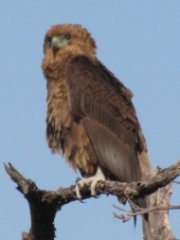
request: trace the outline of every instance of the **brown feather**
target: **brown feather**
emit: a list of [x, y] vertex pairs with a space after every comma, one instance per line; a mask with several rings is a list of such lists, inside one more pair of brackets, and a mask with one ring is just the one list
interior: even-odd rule
[[[65, 72], [66, 65], [72, 58], [72, 56], [83, 53], [82, 50], [84, 47], [84, 55], [87, 54], [93, 58], [95, 55], [95, 41], [91, 38], [89, 33], [78, 25], [58, 25], [51, 28], [45, 36], [44, 51], [45, 55], [42, 64], [42, 68], [47, 81], [48, 96], [47, 99], [48, 106], [47, 119], [47, 138], [48, 144], [52, 151], [53, 152], [60, 152], [60, 150], [64, 153], [68, 161], [75, 170], [79, 169], [82, 174], [87, 176], [95, 174], [97, 166], [97, 159], [84, 126], [82, 124], [74, 122], [72, 116], [67, 94], [67, 86]], [[75, 39], [71, 42], [71, 46], [67, 49], [62, 49], [55, 55], [49, 45], [48, 38], [58, 35], [64, 34], [65, 33], [72, 33]], [[84, 41], [81, 41], [82, 37]]]
[[[150, 168], [146, 145], [131, 99], [132, 95], [131, 91], [124, 86], [110, 71], [97, 60], [96, 55], [96, 46], [95, 42], [88, 31], [79, 25], [65, 24], [55, 26], [50, 29], [45, 36], [44, 51], [44, 58], [42, 64], [42, 69], [47, 80], [48, 96], [47, 100], [48, 104], [47, 121], [47, 138], [49, 146], [53, 152], [63, 151], [68, 161], [74, 169], [79, 169], [82, 174], [86, 176], [90, 176], [95, 174], [97, 167], [101, 168], [107, 178], [130, 182], [148, 177], [149, 172], [145, 171]], [[54, 53], [48, 41], [55, 36], [64, 36], [69, 33], [71, 37], [66, 47], [61, 48]]]
[[[131, 95], [128, 89], [120, 82], [98, 61], [95, 63], [83, 56], [73, 58], [66, 67], [66, 76], [71, 105], [72, 113], [75, 119], [77, 118], [81, 119], [82, 124], [84, 124], [96, 154], [98, 163], [112, 176], [122, 181], [133, 181], [142, 179], [143, 175], [140, 166], [139, 157], [142, 153], [147, 156], [146, 144], [141, 131], [140, 125], [137, 119], [135, 110], [131, 101]], [[148, 158], [146, 160], [148, 165]]]

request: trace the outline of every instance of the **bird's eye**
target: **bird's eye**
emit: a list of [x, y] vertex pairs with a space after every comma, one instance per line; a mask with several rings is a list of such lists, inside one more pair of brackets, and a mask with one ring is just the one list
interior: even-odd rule
[[71, 35], [70, 34], [66, 34], [65, 37], [68, 41], [71, 37]]
[[49, 43], [51, 43], [51, 37], [47, 36], [46, 41]]

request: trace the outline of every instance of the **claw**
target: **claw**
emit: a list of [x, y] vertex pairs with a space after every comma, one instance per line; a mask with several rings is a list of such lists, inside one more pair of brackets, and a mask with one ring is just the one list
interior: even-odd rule
[[[82, 196], [80, 192], [79, 186], [79, 182], [78, 182], [75, 187], [75, 190], [77, 198], [80, 199], [82, 198]], [[80, 181], [81, 181], [81, 180], [80, 179]]]
[[80, 176], [79, 178], [78, 176], [75, 181], [76, 185], [81, 179]]
[[97, 182], [102, 181], [106, 180], [105, 179], [105, 177], [100, 168], [98, 168], [96, 174], [94, 176], [87, 178], [85, 178], [79, 181], [78, 182], [76, 185], [75, 189], [77, 198], [80, 199], [82, 198], [82, 196], [80, 192], [80, 189], [78, 189], [83, 187], [83, 186], [91, 184], [90, 188], [91, 192], [92, 197], [93, 196], [96, 196], [96, 192], [95, 189]]

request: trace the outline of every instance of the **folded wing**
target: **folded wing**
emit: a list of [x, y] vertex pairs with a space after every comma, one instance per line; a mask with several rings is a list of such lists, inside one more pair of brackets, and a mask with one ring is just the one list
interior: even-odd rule
[[132, 94], [124, 85], [115, 78], [113, 74], [106, 69], [100, 62], [91, 60], [85, 57], [81, 56], [71, 60], [66, 69], [66, 78], [68, 89], [68, 95], [74, 120], [83, 122], [97, 157], [99, 166], [110, 179], [116, 179], [128, 182], [139, 180], [142, 178], [142, 174], [140, 161], [144, 161], [142, 157], [147, 152], [144, 138], [141, 132], [141, 128], [137, 119], [135, 110], [131, 100]]

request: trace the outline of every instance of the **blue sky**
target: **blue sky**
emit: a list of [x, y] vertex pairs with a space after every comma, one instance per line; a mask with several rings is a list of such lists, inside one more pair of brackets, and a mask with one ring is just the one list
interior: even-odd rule
[[[98, 57], [134, 94], [133, 100], [146, 138], [153, 166], [159, 166], [164, 167], [168, 166], [180, 158], [180, 47], [180, 30], [179, 26], [180, 20], [180, 0], [161, 0], [157, 1], [131, 0], [124, 1], [120, 0], [107, 1], [87, 0], [61, 0], [46, 1], [42, 0], [34, 1], [13, 1], [7, 0], [1, 2], [0, 15], [0, 71], [1, 75], [0, 104], [1, 113], [0, 124], [0, 189], [1, 193], [0, 202], [0, 239], [20, 239], [21, 232], [29, 229], [30, 222], [28, 205], [4, 171], [3, 163], [10, 162], [27, 177], [35, 181], [39, 187], [46, 189], [56, 189], [61, 186], [67, 186], [75, 182], [77, 175], [60, 156], [55, 156], [51, 154], [47, 146], [45, 137], [46, 99], [46, 84], [41, 69], [41, 61], [43, 56], [42, 49], [44, 34], [51, 25], [61, 23], [78, 23], [89, 29], [96, 40], [98, 48]], [[124, 224], [113, 218], [112, 212], [115, 211], [111, 204], [118, 204], [116, 198], [108, 197], [101, 197], [97, 199], [87, 200], [85, 204], [77, 202], [65, 206], [58, 214], [55, 222], [57, 230], [56, 235], [58, 239], [66, 239], [93, 240], [102, 239], [107, 240], [112, 239], [137, 240], [142, 239], [140, 219], [135, 230], [132, 221]], [[179, 221], [180, 217], [179, 211], [170, 212], [170, 217], [174, 234], [180, 239]], [[172, 204], [180, 204], [180, 191], [178, 186], [173, 186]]]

